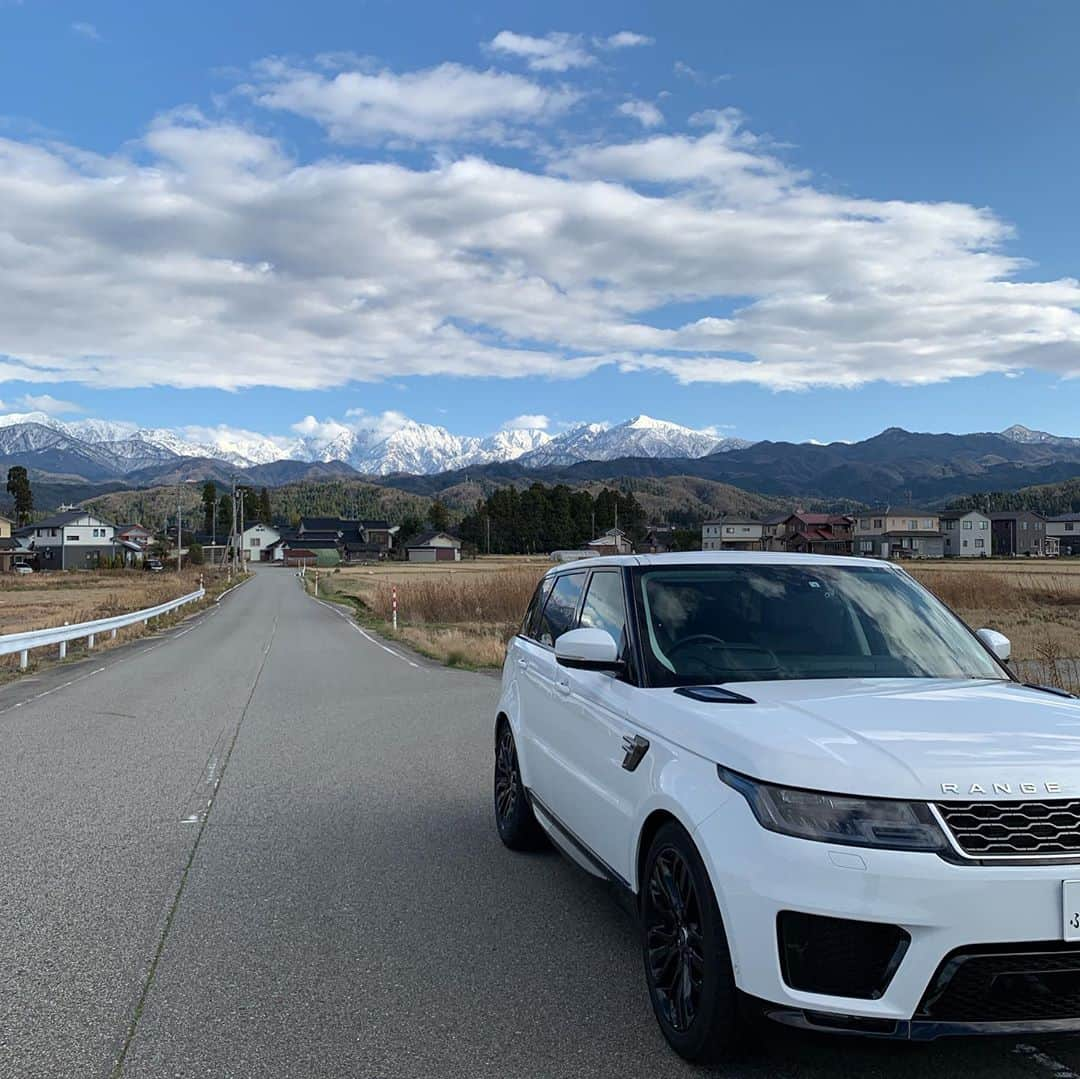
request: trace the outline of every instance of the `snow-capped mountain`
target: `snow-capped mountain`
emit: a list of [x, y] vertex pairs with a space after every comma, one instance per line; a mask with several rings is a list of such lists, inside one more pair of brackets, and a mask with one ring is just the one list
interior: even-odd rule
[[583, 425], [553, 439], [539, 449], [522, 457], [521, 464], [536, 468], [554, 466], [561, 467], [585, 460], [612, 460], [624, 457], [651, 457], [698, 458], [713, 453], [745, 448], [750, 442], [736, 438], [721, 438], [707, 431], [700, 431], [644, 415], [640, 415], [612, 427], [594, 423]]
[[555, 436], [540, 428], [505, 429], [486, 436], [458, 435], [441, 426], [422, 423], [393, 414], [348, 424], [310, 419], [296, 426], [294, 434], [279, 436], [226, 427], [146, 428], [130, 422], [95, 419], [63, 421], [38, 412], [0, 416], [0, 457], [11, 460], [26, 457], [40, 472], [59, 472], [92, 478], [115, 477], [188, 458], [207, 458], [243, 468], [286, 460], [309, 462], [341, 462], [366, 475], [387, 475], [395, 473], [429, 474], [515, 460], [530, 468], [570, 465], [584, 460], [607, 460], [632, 456], [690, 458], [741, 447], [750, 443], [640, 415], [616, 426], [594, 423], [580, 425]]
[[1032, 429], [1016, 423], [1002, 431], [1001, 435], [1015, 442], [1025, 444], [1042, 444], [1056, 446], [1075, 446], [1080, 445], [1080, 438], [1054, 435], [1047, 432]]

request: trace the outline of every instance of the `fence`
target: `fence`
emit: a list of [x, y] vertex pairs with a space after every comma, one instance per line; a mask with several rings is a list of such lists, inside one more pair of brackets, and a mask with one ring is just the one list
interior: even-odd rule
[[113, 617], [69, 625], [0, 636], [0, 656], [18, 653], [20, 657], [19, 667], [25, 670], [28, 665], [30, 651], [38, 648], [59, 645], [59, 658], [66, 658], [67, 642], [86, 638], [88, 649], [93, 649], [97, 635], [108, 632], [115, 638], [117, 630], [140, 622], [147, 624], [150, 620], [161, 616], [204, 597], [206, 591], [200, 587], [197, 591], [156, 606]]

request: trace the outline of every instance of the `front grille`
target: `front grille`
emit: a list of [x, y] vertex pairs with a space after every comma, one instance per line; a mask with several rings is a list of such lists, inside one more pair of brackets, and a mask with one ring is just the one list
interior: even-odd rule
[[791, 911], [783, 911], [778, 914], [777, 926], [782, 974], [786, 985], [801, 991], [863, 999], [876, 999], [884, 993], [910, 942], [909, 934], [898, 926], [813, 915]]
[[1016, 802], [996, 802], [990, 801], [938, 803], [936, 808], [962, 851], [973, 857], [1032, 856], [1052, 857], [1080, 852], [1080, 800], [1043, 800]]
[[1011, 945], [1024, 951], [1000, 952], [984, 947], [961, 949], [945, 959], [930, 985], [915, 1017], [943, 1022], [1026, 1022], [1044, 1020], [1080, 1019], [1080, 951], [1075, 945], [1051, 944]]

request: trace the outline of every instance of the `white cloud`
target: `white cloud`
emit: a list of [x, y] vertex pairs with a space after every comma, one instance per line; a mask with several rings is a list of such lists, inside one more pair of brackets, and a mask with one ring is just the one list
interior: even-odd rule
[[[103, 157], [78, 148], [0, 138], [0, 379], [95, 385], [323, 388], [417, 375], [574, 377], [604, 366], [668, 372], [679, 381], [748, 382], [789, 390], [814, 385], [851, 386], [877, 379], [919, 383], [1034, 367], [1065, 376], [1080, 375], [1080, 284], [1071, 279], [1038, 281], [1027, 263], [1003, 250], [1011, 229], [989, 210], [965, 204], [856, 198], [821, 187], [730, 111], [710, 115], [707, 130], [580, 146], [541, 172], [479, 156], [453, 156], [407, 167], [380, 153], [295, 160], [273, 139], [233, 123], [208, 121], [189, 108], [159, 120], [129, 155]], [[323, 438], [402, 422], [395, 414], [331, 421], [306, 418], [292, 433]], [[686, 301], [716, 312], [675, 327], [654, 312]]]
[[713, 84], [731, 80], [733, 76], [729, 73], [723, 73], [712, 75], [704, 73], [681, 60], [676, 60], [673, 66], [675, 74], [701, 85]]
[[100, 42], [102, 39], [100, 33], [94, 25], [88, 22], [78, 21], [71, 23], [72, 32], [91, 41]]
[[603, 47], [614, 49], [652, 45], [655, 41], [651, 37], [631, 31], [625, 30], [611, 35], [605, 39], [598, 40], [597, 44]]
[[664, 118], [662, 113], [658, 107], [652, 103], [636, 99], [631, 99], [619, 105], [617, 111], [621, 114], [634, 119], [641, 123], [644, 127], [648, 128], [660, 125]]
[[531, 70], [564, 72], [572, 68], [587, 67], [594, 63], [594, 58], [585, 47], [580, 35], [557, 32], [552, 32], [542, 37], [528, 36], [504, 29], [493, 38], [488, 47], [495, 52], [511, 55], [525, 60]]
[[[15, 400], [16, 407], [30, 411], [36, 411], [45, 413], [51, 416], [83, 412], [83, 408], [74, 402], [58, 399], [48, 394], [37, 395], [26, 394]], [[5, 405], [0, 407], [9, 407]]]
[[571, 89], [544, 87], [521, 76], [492, 70], [480, 71], [449, 62], [433, 68], [401, 74], [384, 69], [369, 71], [357, 68], [332, 72], [294, 66], [280, 60], [269, 60], [257, 65], [253, 82], [242, 88], [261, 106], [305, 116], [324, 126], [332, 137], [342, 142], [397, 137], [412, 140], [453, 140], [463, 138], [498, 141], [506, 137], [508, 128], [551, 121], [575, 103], [579, 95]]
[[500, 430], [506, 431], [526, 429], [548, 430], [551, 421], [548, 416], [541, 414], [522, 414], [506, 421], [500, 426]]

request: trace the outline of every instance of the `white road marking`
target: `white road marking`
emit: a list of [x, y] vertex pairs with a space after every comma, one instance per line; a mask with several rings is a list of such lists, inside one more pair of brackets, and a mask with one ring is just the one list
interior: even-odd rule
[[368, 641], [399, 660], [416, 669], [421, 669], [420, 665], [385, 645], [359, 626], [346, 614], [342, 612], [336, 607], [324, 601], [316, 599], [316, 602], [344, 620], [348, 625]]
[[1046, 1069], [1054, 1079], [1080, 1079], [1077, 1073], [1061, 1062], [1033, 1046], [1025, 1043], [1019, 1043], [1012, 1048], [1014, 1053], [1027, 1059], [1041, 1067]]

